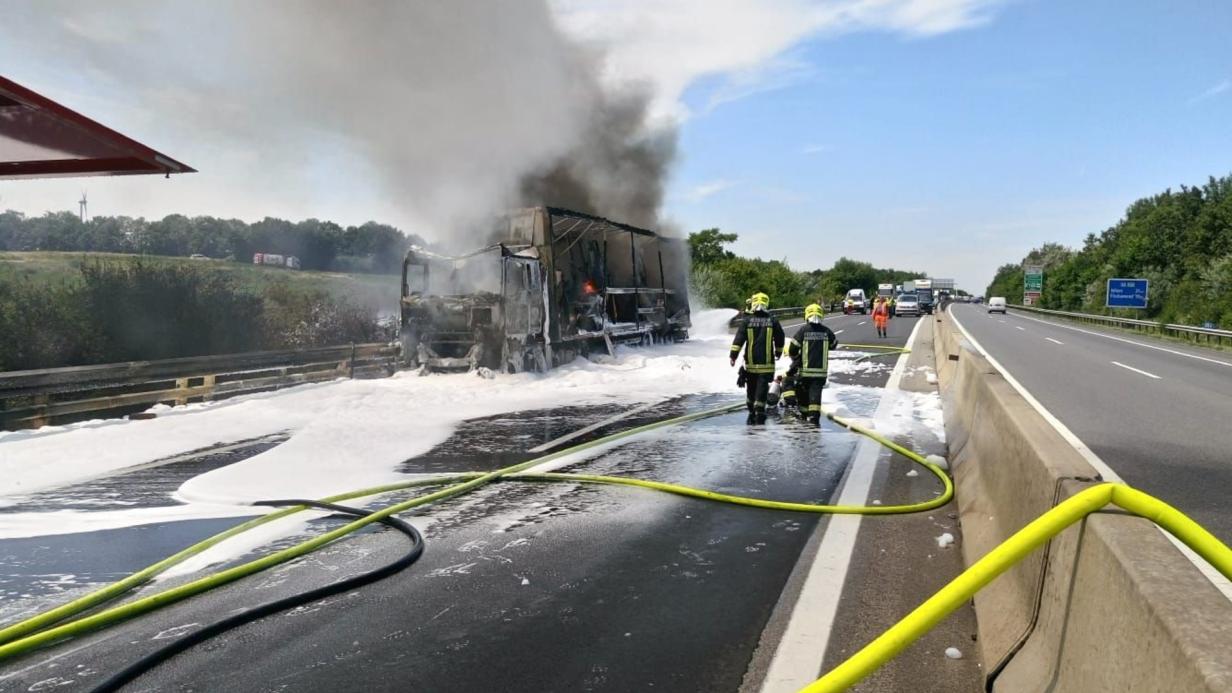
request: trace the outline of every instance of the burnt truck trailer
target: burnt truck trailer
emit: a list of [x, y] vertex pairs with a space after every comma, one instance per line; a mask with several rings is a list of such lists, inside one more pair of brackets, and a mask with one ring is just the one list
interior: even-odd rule
[[543, 371], [597, 351], [610, 353], [617, 342], [649, 343], [686, 340], [690, 323], [687, 288], [688, 256], [684, 240], [662, 237], [654, 232], [587, 214], [551, 207], [522, 208], [498, 217], [487, 246], [463, 255], [448, 256], [413, 247], [405, 256], [402, 272], [400, 325], [404, 360], [427, 371], [491, 369], [508, 372]]

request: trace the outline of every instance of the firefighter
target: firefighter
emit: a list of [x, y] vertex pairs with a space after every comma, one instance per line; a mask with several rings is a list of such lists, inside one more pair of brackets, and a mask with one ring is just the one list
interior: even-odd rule
[[781, 387], [780, 402], [782, 407], [788, 411], [792, 411], [796, 409], [797, 405], [797, 395], [796, 391], [797, 383], [797, 374], [795, 370], [789, 369], [784, 376], [777, 376], [776, 380], [781, 380]]
[[743, 368], [746, 374], [746, 389], [748, 413], [747, 423], [765, 423], [768, 388], [775, 375], [775, 363], [782, 352], [785, 336], [781, 325], [777, 319], [769, 314], [769, 296], [759, 292], [751, 296], [750, 311], [743, 316], [737, 328], [730, 350], [730, 363], [734, 367], [742, 349], [744, 350]]
[[796, 390], [802, 414], [814, 425], [819, 425], [821, 414], [821, 397], [828, 375], [829, 351], [837, 345], [837, 335], [822, 322], [823, 310], [818, 304], [812, 304], [805, 309], [806, 322], [788, 342], [788, 354], [792, 360], [792, 370], [798, 371], [799, 378]]
[[878, 336], [883, 339], [888, 336], [887, 326], [890, 317], [888, 304], [885, 298], [879, 298], [872, 313]]

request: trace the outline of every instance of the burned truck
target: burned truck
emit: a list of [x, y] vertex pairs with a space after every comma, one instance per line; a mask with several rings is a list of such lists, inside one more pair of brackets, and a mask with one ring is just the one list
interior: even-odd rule
[[616, 342], [648, 344], [687, 339], [690, 322], [687, 288], [687, 248], [683, 240], [663, 237], [652, 231], [582, 213], [551, 207], [518, 209], [498, 217], [484, 247], [461, 255], [445, 255], [414, 246], [407, 252], [402, 270], [400, 326], [404, 360], [425, 372], [486, 369], [505, 372], [542, 371], [594, 352], [612, 353]]

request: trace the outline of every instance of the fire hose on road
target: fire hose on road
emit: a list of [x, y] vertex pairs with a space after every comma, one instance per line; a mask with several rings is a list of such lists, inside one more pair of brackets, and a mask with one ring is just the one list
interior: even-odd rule
[[[489, 472], [443, 475], [358, 490], [323, 499], [321, 503], [333, 503], [419, 487], [448, 486], [367, 514], [343, 526], [249, 562], [65, 623], [67, 619], [118, 597], [177, 564], [245, 531], [311, 508], [301, 504], [248, 521], [191, 546], [120, 581], [48, 611], [0, 629], [0, 662], [37, 648], [130, 619], [300, 557], [359, 530], [402, 512], [465, 493], [498, 481], [554, 481], [627, 485], [742, 506], [807, 513], [888, 515], [921, 512], [943, 506], [953, 498], [953, 484], [943, 468], [871, 430], [826, 411], [827, 418], [852, 431], [868, 437], [931, 471], [941, 483], [944, 491], [931, 500], [896, 506], [843, 506], [779, 501], [737, 496], [661, 482], [623, 477], [565, 473], [535, 473], [528, 471], [537, 466], [658, 429], [737, 411], [746, 405], [738, 403], [654, 422]], [[805, 690], [812, 692], [845, 690], [889, 660], [967, 600], [990, 581], [1066, 527], [1110, 503], [1154, 521], [1182, 541], [1228, 577], [1232, 579], [1232, 550], [1183, 514], [1159, 500], [1121, 484], [1099, 484], [1076, 495], [1036, 519], [976, 563], [881, 636]], [[901, 353], [896, 347], [875, 347]]]

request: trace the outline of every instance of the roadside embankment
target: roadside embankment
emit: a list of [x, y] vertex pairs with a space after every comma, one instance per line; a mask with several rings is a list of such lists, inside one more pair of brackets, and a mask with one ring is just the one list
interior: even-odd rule
[[[983, 589], [974, 599], [982, 654], [990, 689], [997, 691], [1232, 691], [1232, 603], [1149, 520], [1105, 510], [1068, 529]], [[937, 369], [942, 388], [946, 430], [962, 528], [964, 558], [969, 565], [1057, 503], [1101, 480], [1096, 469], [966, 338], [948, 313], [935, 317]]]

